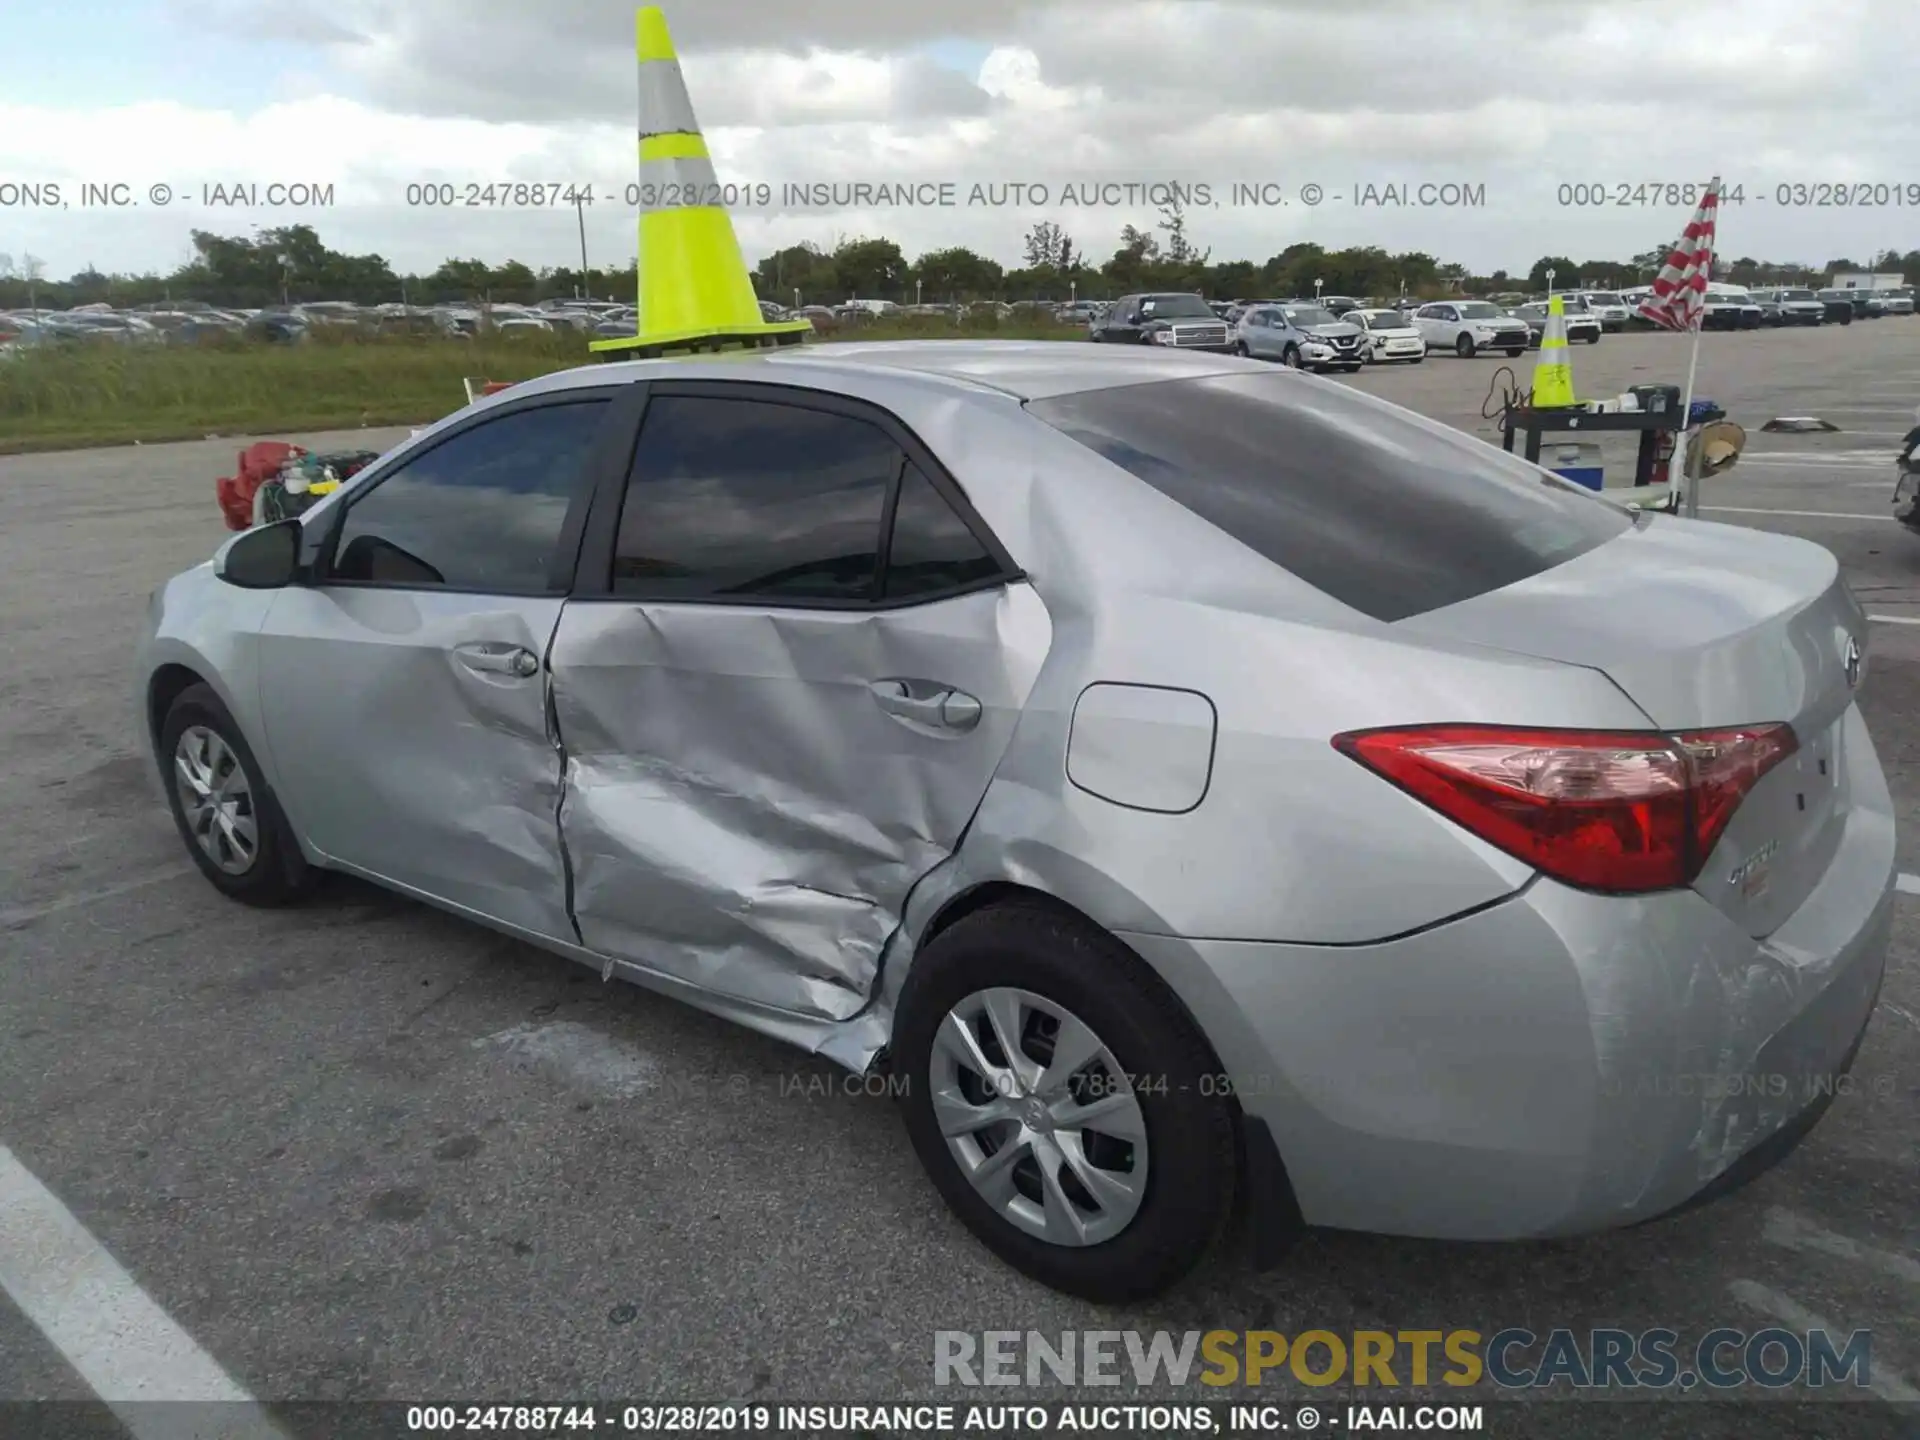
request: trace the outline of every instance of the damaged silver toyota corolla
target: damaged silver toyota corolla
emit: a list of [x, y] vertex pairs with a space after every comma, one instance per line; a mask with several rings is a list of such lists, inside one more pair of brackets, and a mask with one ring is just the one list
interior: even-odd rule
[[412, 437], [299, 518], [245, 533], [155, 595], [139, 698], [176, 821], [199, 868], [236, 900], [281, 902], [328, 869], [354, 873], [863, 1070], [891, 1065], [915, 1147], [950, 1206], [998, 1254], [1054, 1287], [1107, 1301], [1156, 1293], [1187, 1272], [1240, 1212], [1266, 1264], [1302, 1223], [1455, 1239], [1563, 1235], [1637, 1222], [1733, 1187], [1785, 1154], [1814, 1122], [1857, 1049], [1881, 983], [1894, 877], [1893, 806], [1857, 705], [1864, 618], [1826, 549], [1788, 537], [1623, 512], [1478, 440], [1336, 384], [1234, 358], [1089, 346], [971, 343], [862, 344], [584, 368], [514, 387]]

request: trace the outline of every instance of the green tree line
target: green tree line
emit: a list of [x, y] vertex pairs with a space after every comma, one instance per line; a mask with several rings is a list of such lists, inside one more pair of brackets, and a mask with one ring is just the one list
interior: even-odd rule
[[[1099, 259], [1053, 222], [1036, 223], [1025, 235], [1023, 262], [1012, 269], [962, 246], [932, 250], [911, 259], [891, 238], [863, 237], [843, 240], [830, 249], [811, 244], [789, 246], [761, 259], [752, 271], [759, 296], [784, 304], [833, 304], [856, 298], [931, 303], [1109, 298], [1141, 289], [1195, 291], [1216, 299], [1280, 297], [1315, 293], [1364, 296], [1475, 294], [1544, 290], [1551, 271], [1554, 287], [1619, 288], [1649, 281], [1667, 252], [1660, 245], [1623, 260], [1543, 256], [1526, 271], [1478, 273], [1423, 252], [1361, 247], [1330, 250], [1309, 242], [1294, 243], [1264, 260], [1218, 260], [1189, 236], [1186, 216], [1174, 205], [1151, 230], [1126, 225], [1113, 252]], [[63, 308], [100, 301], [123, 307], [184, 299], [248, 308], [326, 300], [367, 303], [520, 302], [581, 295], [628, 300], [636, 293], [635, 267], [588, 270], [450, 258], [428, 275], [399, 274], [381, 254], [350, 255], [327, 247], [312, 227], [297, 224], [240, 238], [193, 231], [194, 259], [169, 274], [105, 274], [90, 266], [64, 280], [51, 280], [36, 257], [0, 255], [0, 308]], [[1920, 281], [1920, 250], [1881, 252], [1860, 263], [1842, 256], [1819, 266], [1738, 258], [1717, 268], [1716, 277], [1737, 284], [1819, 284], [1834, 271], [1893, 270]]]

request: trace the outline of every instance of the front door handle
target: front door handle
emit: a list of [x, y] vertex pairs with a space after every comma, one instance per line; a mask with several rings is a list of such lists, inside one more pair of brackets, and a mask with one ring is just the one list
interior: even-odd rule
[[463, 665], [478, 673], [506, 675], [522, 678], [530, 677], [539, 672], [540, 664], [538, 657], [523, 647], [499, 644], [477, 644], [458, 647], [455, 652]]
[[921, 726], [963, 733], [975, 729], [981, 718], [984, 709], [978, 699], [953, 687], [935, 682], [895, 679], [875, 681], [869, 688], [880, 708], [899, 719]]

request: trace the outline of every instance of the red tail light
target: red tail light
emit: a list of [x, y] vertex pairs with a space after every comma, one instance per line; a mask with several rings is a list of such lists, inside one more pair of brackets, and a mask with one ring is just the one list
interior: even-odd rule
[[1608, 892], [1640, 892], [1688, 886], [1698, 874], [1738, 806], [1760, 778], [1798, 747], [1790, 725], [1772, 724], [1673, 735], [1645, 732], [1555, 730], [1453, 724], [1355, 732], [1334, 737], [1335, 747], [1496, 847], [1573, 886]]

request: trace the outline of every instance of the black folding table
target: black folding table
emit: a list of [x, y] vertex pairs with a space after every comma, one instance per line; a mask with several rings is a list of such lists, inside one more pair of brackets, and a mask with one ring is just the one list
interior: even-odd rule
[[1637, 457], [1635, 487], [1661, 483], [1666, 480], [1659, 451], [1661, 435], [1674, 435], [1681, 423], [1677, 413], [1637, 411], [1597, 413], [1578, 408], [1535, 408], [1531, 406], [1508, 406], [1502, 415], [1503, 449], [1513, 452], [1517, 433], [1526, 435], [1524, 456], [1530, 463], [1539, 463], [1544, 436], [1550, 433], [1581, 435], [1614, 432], [1638, 432], [1640, 436]]

